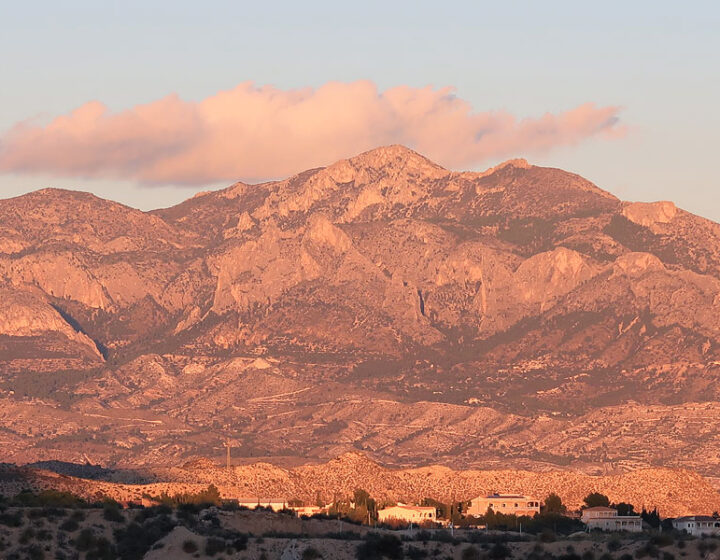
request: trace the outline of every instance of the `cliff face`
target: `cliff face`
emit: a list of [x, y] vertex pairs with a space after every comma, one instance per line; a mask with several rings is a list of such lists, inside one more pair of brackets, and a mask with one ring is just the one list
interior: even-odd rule
[[597, 474], [648, 466], [685, 466], [711, 475], [720, 463], [714, 424], [720, 417], [720, 226], [676, 208], [672, 203], [624, 203], [578, 176], [514, 160], [482, 173], [451, 173], [406, 148], [391, 145], [277, 182], [236, 186], [200, 195], [172, 208], [144, 213], [82, 193], [47, 190], [0, 202], [0, 385], [5, 408], [37, 424], [28, 433], [3, 414], [11, 460], [78, 459], [82, 449], [104, 462], [173, 464], [194, 453], [215, 454], [224, 436], [234, 437], [240, 454], [326, 458], [359, 448], [388, 463], [412, 465], [429, 461], [483, 467], [501, 464], [527, 468], [570, 467]]

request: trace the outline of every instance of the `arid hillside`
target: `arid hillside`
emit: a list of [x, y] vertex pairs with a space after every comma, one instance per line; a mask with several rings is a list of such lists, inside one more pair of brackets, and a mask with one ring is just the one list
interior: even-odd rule
[[388, 469], [357, 453], [348, 453], [325, 463], [285, 468], [262, 462], [227, 469], [218, 467], [206, 460], [194, 460], [180, 467], [143, 469], [131, 471], [76, 468], [75, 476], [56, 473], [64, 465], [50, 464], [19, 468], [0, 464], [0, 493], [10, 497], [25, 489], [36, 491], [50, 489], [68, 491], [90, 500], [99, 500], [106, 496], [124, 502], [141, 502], [144, 497], [199, 492], [214, 483], [223, 498], [299, 500], [307, 504], [328, 503], [349, 498], [357, 488], [365, 489], [381, 503], [407, 502], [414, 503], [430, 498], [446, 503], [453, 501], [468, 501], [480, 495], [498, 491], [527, 494], [543, 500], [551, 493], [557, 493], [570, 509], [579, 509], [585, 496], [592, 492], [604, 493], [614, 502], [626, 502], [650, 510], [656, 508], [664, 518], [700, 512], [707, 514], [720, 510], [720, 494], [701, 476], [687, 470], [655, 468], [641, 469], [620, 475], [596, 476], [561, 470], [538, 472], [510, 470], [457, 470], [437, 466], [408, 469]]
[[0, 441], [5, 461], [20, 463], [51, 460], [118, 466], [178, 467], [194, 456], [221, 458], [229, 438], [235, 462], [269, 461], [282, 466], [329, 459], [358, 450], [385, 464], [410, 467], [444, 465], [459, 469], [575, 470], [590, 474], [618, 474], [648, 467], [684, 468], [715, 477], [720, 459], [720, 226], [665, 203], [625, 203], [575, 174], [513, 160], [481, 173], [448, 171], [402, 146], [389, 146], [276, 182], [253, 185], [239, 183], [220, 191], [203, 193], [175, 207], [145, 213], [83, 193], [47, 189], [0, 202]]

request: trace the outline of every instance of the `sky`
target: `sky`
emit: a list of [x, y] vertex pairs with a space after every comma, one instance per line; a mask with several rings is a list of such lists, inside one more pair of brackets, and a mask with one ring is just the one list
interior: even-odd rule
[[47, 187], [82, 189], [142, 209], [170, 206], [202, 190], [226, 186], [237, 180], [252, 182], [282, 177], [386, 143], [404, 143], [451, 169], [484, 169], [513, 156], [575, 172], [625, 200], [671, 200], [691, 211], [720, 222], [720, 182], [715, 168], [720, 140], [720, 6], [713, 2], [452, 2], [245, 2], [127, 1], [0, 2], [0, 199]]

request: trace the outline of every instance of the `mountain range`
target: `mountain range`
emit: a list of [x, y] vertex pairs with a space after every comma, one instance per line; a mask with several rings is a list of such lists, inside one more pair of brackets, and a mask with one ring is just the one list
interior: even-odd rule
[[143, 212], [81, 192], [47, 189], [0, 201], [0, 440], [6, 461], [17, 463], [54, 460], [117, 466], [177, 466], [196, 456], [223, 458], [227, 444], [236, 463], [263, 460], [287, 465], [325, 461], [352, 450], [393, 466], [447, 465], [457, 469], [575, 470], [588, 474], [615, 474], [646, 467], [683, 467], [713, 478], [720, 461], [720, 225], [677, 208], [672, 202], [624, 202], [575, 174], [514, 159], [484, 172], [450, 172], [403, 146], [387, 146], [282, 180], [203, 193], [168, 209]]

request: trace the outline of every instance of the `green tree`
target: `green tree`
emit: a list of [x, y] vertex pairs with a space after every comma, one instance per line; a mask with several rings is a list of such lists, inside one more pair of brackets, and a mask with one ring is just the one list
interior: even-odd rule
[[612, 505], [617, 511], [620, 516], [635, 515], [634, 507], [632, 504], [624, 502], [620, 502]]
[[560, 496], [555, 493], [551, 493], [546, 497], [544, 505], [544, 513], [551, 513], [564, 514], [567, 510], [566, 506], [562, 502]]
[[588, 508], [593, 507], [610, 507], [610, 502], [609, 498], [605, 495], [597, 492], [594, 492], [587, 495], [584, 499], [585, 506]]

